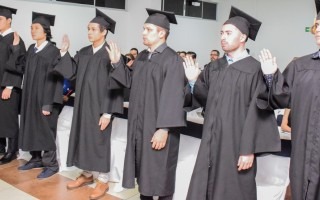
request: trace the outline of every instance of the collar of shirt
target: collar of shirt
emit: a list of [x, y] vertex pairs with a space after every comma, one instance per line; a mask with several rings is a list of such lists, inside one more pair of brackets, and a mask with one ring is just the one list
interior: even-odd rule
[[232, 58], [227, 55], [226, 53], [225, 57], [226, 55], [226, 59], [229, 65], [240, 60], [250, 56], [246, 50], [242, 50], [244, 51], [242, 52], [236, 57]]
[[1, 34], [3, 37], [9, 34], [15, 32], [11, 29], [13, 28], [10, 28], [8, 29], [2, 33]]
[[105, 42], [99, 46], [95, 48], [92, 46], [93, 50], [93, 54], [94, 54], [102, 48], [105, 44]]
[[48, 43], [47, 39], [46, 41], [44, 41], [38, 48], [35, 44], [35, 48], [37, 48], [37, 49], [36, 53], [40, 52], [42, 49], [43, 51], [43, 49]]
[[150, 47], [149, 49], [148, 47], [148, 52], [149, 52], [153, 54], [158, 53], [162, 53], [164, 50], [165, 48], [166, 50], [167, 46], [166, 42], [165, 42], [158, 47], [152, 52], [151, 51]]
[[313, 60], [314, 59], [320, 59], [320, 50], [316, 52], [312, 55]]

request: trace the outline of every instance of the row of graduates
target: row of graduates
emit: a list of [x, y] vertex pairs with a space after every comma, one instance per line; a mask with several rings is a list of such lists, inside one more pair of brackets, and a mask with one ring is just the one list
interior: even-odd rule
[[[93, 44], [83, 48], [72, 58], [68, 52], [70, 40], [65, 36], [60, 50], [47, 40], [50, 36], [50, 25], [53, 25], [54, 17], [50, 15], [34, 13], [32, 24], [32, 38], [37, 41], [25, 52], [23, 42], [16, 32], [0, 39], [7, 46], [3, 51], [7, 56], [1, 64], [4, 72], [19, 78], [10, 78], [6, 75], [2, 77], [2, 90], [10, 89], [6, 86], [14, 86], [13, 91], [20, 91], [22, 74], [24, 74], [21, 109], [21, 117], [19, 139], [19, 148], [32, 153], [32, 159], [18, 169], [24, 170], [40, 167], [45, 167], [38, 177], [43, 178], [53, 175], [58, 169], [55, 152], [55, 140], [58, 108], [62, 101], [62, 88], [63, 78], [76, 78], [76, 96], [69, 145], [67, 165], [80, 167], [84, 172], [74, 181], [69, 182], [67, 186], [70, 190], [93, 182], [92, 170], [99, 172], [98, 183], [89, 199], [99, 199], [108, 189], [108, 173], [110, 169], [110, 139], [112, 116], [122, 112], [122, 91], [124, 87], [131, 88], [128, 122], [128, 130], [123, 182], [124, 188], [134, 188], [136, 177], [142, 199], [151, 199], [154, 195], [162, 199], [172, 199], [174, 193], [175, 175], [179, 145], [179, 128], [186, 126], [185, 109], [206, 106], [203, 135], [187, 198], [191, 200], [198, 199], [257, 199], [255, 179], [256, 170], [255, 157], [263, 153], [280, 151], [280, 141], [273, 110], [277, 108], [291, 107], [292, 117], [292, 140], [293, 144], [290, 175], [293, 199], [320, 199], [319, 188], [319, 136], [317, 131], [319, 124], [319, 104], [317, 84], [319, 75], [319, 53], [299, 58], [292, 62], [282, 75], [277, 68], [275, 59], [268, 50], [263, 50], [260, 56], [260, 62], [249, 55], [244, 48], [248, 38], [254, 40], [262, 23], [236, 8], [232, 7], [230, 17], [223, 25], [221, 31], [221, 44], [226, 56], [210, 63], [202, 73], [196, 66], [191, 58], [182, 59], [166, 43], [170, 28], [170, 23], [177, 23], [173, 13], [147, 9], [149, 15], [143, 27], [143, 44], [149, 48], [139, 53], [132, 67], [128, 69], [122, 60], [118, 46], [112, 42], [108, 44], [104, 41], [108, 31], [114, 32], [116, 22], [97, 9], [97, 16], [88, 24], [88, 39]], [[10, 8], [2, 7], [0, 14], [10, 20], [13, 12]], [[318, 22], [320, 18], [318, 15], [315, 28], [317, 44], [320, 45]], [[2, 100], [1, 104], [11, 102], [13, 95], [8, 99]], [[44, 151], [42, 159], [40, 151]], [[5, 137], [12, 138], [11, 134]]]

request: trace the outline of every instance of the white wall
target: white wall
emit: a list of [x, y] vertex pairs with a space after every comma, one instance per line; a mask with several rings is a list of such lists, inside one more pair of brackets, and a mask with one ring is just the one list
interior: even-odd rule
[[[217, 17], [217, 21], [177, 16], [178, 25], [171, 25], [171, 32], [168, 41], [169, 46], [176, 50], [194, 50], [198, 55], [198, 60], [201, 65], [206, 64], [209, 60], [209, 54], [211, 49], [216, 49], [221, 50], [220, 45], [220, 28], [229, 15], [231, 4], [249, 13], [258, 19], [263, 22], [259, 33], [255, 42], [248, 41], [247, 46], [251, 51], [252, 55], [257, 58], [259, 51], [263, 48], [269, 48], [277, 58], [279, 67], [283, 69], [293, 57], [305, 55], [317, 50], [313, 37], [310, 33], [304, 33], [305, 27], [311, 25], [315, 16], [314, 0], [270, 0], [266, 1], [256, 0], [209, 0], [218, 3]], [[43, 3], [39, 0], [37, 1], [23, 0], [0, 0], [0, 4], [18, 9], [17, 15], [13, 17], [13, 28], [18, 31], [28, 46], [33, 42], [30, 35], [31, 15], [32, 11], [52, 14], [56, 14], [56, 26], [52, 28], [54, 40], [60, 46], [62, 35], [67, 32], [70, 37], [72, 44], [70, 50], [72, 54], [82, 47], [90, 44], [87, 39], [86, 27], [88, 23], [95, 15], [95, 10], [93, 6], [85, 6], [77, 4], [53, 3]], [[141, 51], [144, 47], [142, 43], [142, 27], [147, 15], [145, 7], [160, 9], [161, 5], [161, 0], [127, 0], [127, 11], [122, 10], [103, 8], [99, 8], [117, 21], [115, 35], [110, 33], [107, 39], [115, 41], [119, 44], [124, 54], [127, 53], [131, 47], [136, 47]]]

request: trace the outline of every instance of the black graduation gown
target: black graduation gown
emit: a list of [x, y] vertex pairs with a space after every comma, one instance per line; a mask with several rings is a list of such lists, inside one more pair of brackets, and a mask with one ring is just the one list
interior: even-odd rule
[[[30, 46], [27, 52], [24, 76], [21, 106], [20, 131], [19, 134], [19, 148], [26, 151], [42, 151], [40, 150], [52, 151], [56, 150], [55, 137], [56, 139], [56, 132], [59, 107], [62, 103], [63, 85], [63, 77], [57, 75], [52, 73], [54, 65], [54, 61], [60, 53], [59, 49], [50, 42], [39, 52], [34, 54], [34, 44]], [[42, 115], [42, 110], [50, 111], [52, 113], [48, 116]]]
[[[0, 133], [0, 137], [7, 137], [12, 138], [16, 137], [19, 131], [19, 126], [18, 119], [20, 102], [21, 94], [22, 74], [15, 70], [17, 67], [20, 68], [21, 66], [16, 66], [17, 65], [21, 65], [21, 59], [25, 59], [24, 58], [26, 51], [25, 45], [22, 39], [20, 37], [20, 42], [17, 46], [13, 46], [14, 33], [10, 33], [5, 36], [4, 37], [0, 36], [0, 82], [1, 86], [0, 91], [0, 125], [1, 129]], [[13, 87], [10, 99], [4, 101], [1, 97], [2, 93], [6, 86], [13, 86]]]
[[123, 89], [110, 90], [109, 75], [112, 68], [108, 53], [105, 48], [106, 44], [93, 55], [92, 45], [82, 48], [75, 56], [73, 60], [68, 53], [61, 58], [56, 66], [55, 71], [61, 74], [66, 78], [70, 78], [76, 75], [76, 94], [74, 106], [74, 111], [70, 136], [67, 161], [67, 166], [76, 166], [84, 170], [103, 172], [105, 173], [110, 171], [110, 160], [111, 144], [110, 142], [112, 126], [112, 121], [104, 131], [100, 131], [99, 120], [103, 113], [115, 114], [114, 113], [123, 113]]
[[265, 93], [259, 97], [260, 106], [263, 108], [275, 109], [280, 108], [291, 108], [290, 115], [291, 113], [292, 146], [290, 166], [290, 180], [292, 200], [320, 200], [320, 125], [320, 91], [319, 87], [320, 79], [320, 59], [312, 59], [312, 55], [307, 55], [291, 62], [282, 74], [278, 70], [274, 76], [271, 91], [265, 91]]
[[[177, 163], [180, 136], [176, 128], [186, 126], [185, 113], [183, 109], [185, 78], [182, 60], [173, 49], [166, 47], [163, 51], [155, 54], [148, 60], [149, 51], [145, 50], [139, 54], [133, 65], [132, 79], [129, 69], [125, 65], [119, 66], [113, 71], [112, 77], [129, 88], [131, 84], [130, 101], [128, 119], [128, 128], [127, 145], [125, 158], [123, 182], [123, 187], [128, 188], [135, 188], [135, 176], [137, 179], [140, 193], [147, 196], [166, 196], [174, 194], [175, 178], [175, 174]], [[169, 128], [169, 136], [165, 148], [159, 151], [152, 149], [151, 139], [158, 128]]]
[[238, 172], [237, 167], [238, 160], [240, 155], [246, 155], [264, 152], [272, 152], [280, 150], [280, 139], [273, 111], [267, 110], [259, 110], [256, 104], [256, 99], [259, 89], [266, 87], [260, 68], [260, 63], [250, 56], [229, 65], [228, 64], [225, 57], [221, 58], [207, 66], [198, 79], [194, 88], [194, 97], [201, 103], [206, 102], [206, 110], [201, 144], [190, 184], [187, 199], [190, 200], [220, 200], [224, 199], [229, 200], [233, 199], [242, 200], [253, 200], [257, 198], [256, 193], [255, 174], [256, 176], [256, 163], [249, 169], [244, 171]]

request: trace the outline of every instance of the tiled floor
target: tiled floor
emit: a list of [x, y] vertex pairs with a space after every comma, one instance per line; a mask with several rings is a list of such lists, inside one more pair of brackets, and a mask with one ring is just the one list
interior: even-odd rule
[[[79, 171], [62, 172], [51, 177], [47, 179], [39, 180], [35, 177], [41, 172], [41, 169], [34, 169], [26, 171], [21, 171], [17, 170], [17, 167], [25, 162], [24, 160], [17, 160], [5, 165], [0, 165], [0, 200], [38, 200], [36, 199], [44, 200], [87, 200], [93, 189], [95, 184], [94, 184], [77, 189], [73, 190], [66, 190], [66, 183], [72, 179], [74, 179], [79, 173]], [[119, 193], [112, 192], [114, 184], [110, 183], [110, 189], [104, 198], [101, 198], [101, 200], [117, 200], [121, 199], [134, 200], [138, 200], [139, 196], [136, 189], [132, 190], [126, 190]]]

